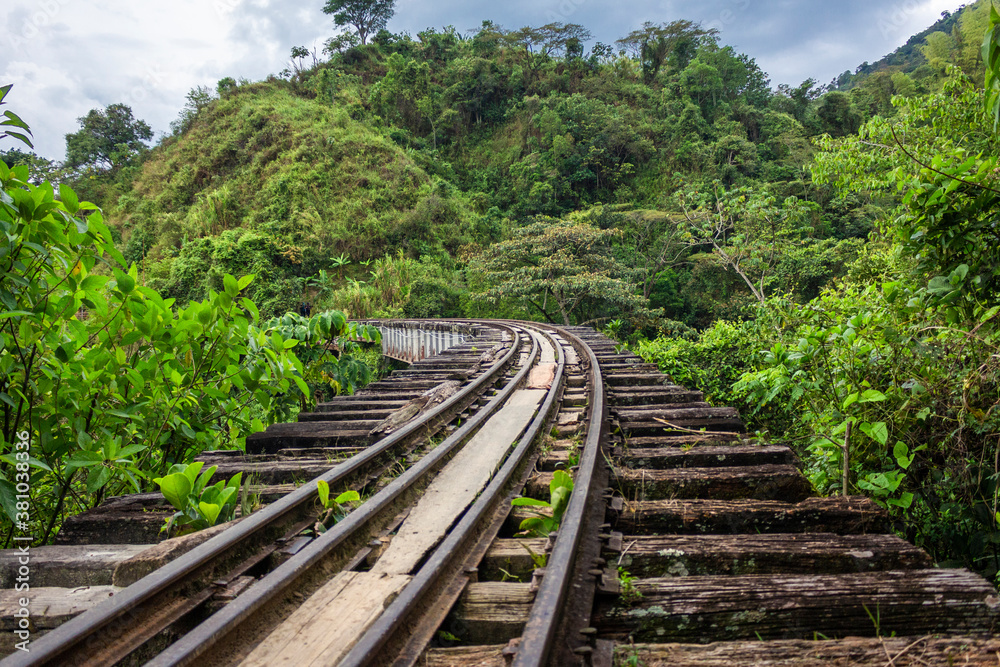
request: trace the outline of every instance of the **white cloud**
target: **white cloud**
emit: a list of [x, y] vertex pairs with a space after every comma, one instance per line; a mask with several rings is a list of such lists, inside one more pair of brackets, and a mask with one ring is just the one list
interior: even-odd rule
[[93, 109], [120, 102], [130, 105], [136, 117], [146, 120], [158, 132], [165, 132], [182, 107], [188, 91], [199, 84], [214, 87], [217, 81], [226, 76], [260, 79], [283, 68], [292, 44], [310, 44], [332, 31], [332, 21], [320, 12], [316, 0], [294, 0], [283, 2], [249, 2], [245, 0], [177, 0], [172, 3], [138, 3], [121, 0], [88, 1], [44, 0], [38, 4], [18, 4], [7, 12], [6, 25], [13, 27], [0, 52], [0, 82], [15, 84], [6, 102], [32, 126], [37, 153], [61, 160], [65, 150], [64, 135], [80, 128], [76, 119]]

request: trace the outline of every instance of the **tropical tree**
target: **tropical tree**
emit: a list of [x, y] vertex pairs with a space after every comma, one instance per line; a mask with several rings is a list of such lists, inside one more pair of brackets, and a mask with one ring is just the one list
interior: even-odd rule
[[632, 271], [615, 259], [611, 251], [611, 241], [621, 235], [614, 229], [603, 230], [581, 221], [537, 218], [534, 222], [516, 231], [509, 240], [495, 244], [484, 251], [474, 270], [482, 287], [472, 298], [495, 305], [509, 300], [521, 304], [552, 322], [588, 324], [601, 319], [610, 319], [609, 315], [648, 318], [660, 314], [649, 310], [647, 300], [637, 294], [638, 288], [633, 281]]
[[785, 261], [791, 250], [810, 228], [809, 224], [818, 207], [815, 203], [788, 196], [782, 202], [764, 189], [741, 188], [725, 191], [717, 181], [714, 195], [694, 210], [690, 210], [683, 193], [679, 201], [685, 210], [687, 242], [693, 247], [708, 246], [711, 250], [710, 259], [726, 270], [736, 273], [746, 285], [760, 305], [765, 305], [769, 291], [776, 283], [775, 271], [780, 262]]
[[714, 29], [704, 30], [699, 24], [686, 20], [676, 20], [668, 24], [656, 24], [646, 21], [640, 29], [631, 32], [623, 38], [616, 41], [619, 46], [640, 60], [645, 83], [649, 84], [668, 60], [674, 60], [675, 69], [683, 69], [695, 55], [698, 46], [705, 38], [712, 39], [719, 33]]
[[91, 167], [102, 171], [115, 170], [127, 163], [146, 148], [144, 142], [151, 140], [153, 136], [152, 130], [147, 123], [134, 117], [131, 108], [127, 105], [119, 103], [110, 105], [104, 109], [92, 109], [86, 116], [78, 118], [81, 128], [78, 132], [66, 135], [67, 154], [66, 166], [71, 168], [84, 167]]
[[333, 15], [337, 26], [349, 25], [354, 27], [362, 44], [366, 44], [368, 36], [378, 32], [385, 27], [389, 19], [393, 16], [395, 0], [328, 0], [323, 9], [324, 13]]

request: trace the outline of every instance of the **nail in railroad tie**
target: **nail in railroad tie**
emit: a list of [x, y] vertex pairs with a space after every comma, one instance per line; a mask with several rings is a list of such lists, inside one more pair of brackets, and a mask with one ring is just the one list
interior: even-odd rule
[[521, 638], [517, 637], [510, 640], [506, 646], [502, 650], [502, 655], [507, 665], [511, 664], [518, 651]]
[[540, 586], [541, 581], [544, 576], [545, 572], [545, 568], [536, 568], [532, 574], [532, 579], [530, 584], [529, 591], [533, 594], [537, 592]]

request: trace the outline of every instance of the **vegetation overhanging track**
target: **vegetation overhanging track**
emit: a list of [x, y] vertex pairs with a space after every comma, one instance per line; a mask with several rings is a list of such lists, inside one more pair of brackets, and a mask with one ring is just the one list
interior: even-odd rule
[[[218, 573], [234, 562], [239, 563], [246, 553], [281, 536], [283, 530], [301, 521], [315, 503], [317, 480], [313, 480], [205, 542], [100, 604], [62, 625], [33, 643], [31, 653], [10, 656], [4, 664], [21, 665], [111, 664], [123, 659], [187, 609], [191, 602], [182, 598], [196, 590], [205, 590]], [[445, 402], [320, 477], [334, 488], [370, 464], [399, 443], [421, 435], [430, 423], [444, 423], [473, 402], [486, 389], [498, 381], [519, 352], [520, 336], [508, 328], [498, 325], [512, 333], [512, 344], [506, 354], [486, 372]], [[274, 526], [282, 526], [276, 534]]]

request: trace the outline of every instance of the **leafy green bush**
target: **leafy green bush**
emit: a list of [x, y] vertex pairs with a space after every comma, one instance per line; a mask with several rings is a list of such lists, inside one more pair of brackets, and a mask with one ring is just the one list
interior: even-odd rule
[[321, 505], [326, 509], [324, 515], [315, 523], [315, 528], [318, 533], [323, 533], [332, 525], [344, 519], [349, 512], [349, 503], [360, 502], [360, 494], [354, 490], [344, 491], [334, 498], [330, 496], [329, 484], [323, 480], [317, 480], [317, 487], [318, 494]]
[[153, 479], [165, 497], [178, 511], [166, 522], [161, 531], [167, 533], [168, 537], [180, 536], [230, 521], [234, 516], [240, 488], [242, 473], [238, 473], [227, 482], [221, 481], [208, 487], [208, 482], [215, 474], [218, 466], [211, 466], [199, 475], [204, 465], [203, 461], [189, 464], [173, 464], [165, 477]]
[[[0, 498], [8, 537], [16, 515], [16, 484], [29, 484], [33, 511], [28, 528], [46, 542], [66, 515], [90, 508], [107, 496], [148, 488], [150, 478], [206, 449], [239, 447], [246, 435], [260, 430], [299, 401], [288, 390], [293, 386], [308, 397], [303, 364], [290, 350], [299, 342], [260, 328], [256, 304], [239, 294], [250, 285], [254, 277], [221, 276], [221, 290], [181, 308], [140, 283], [136, 265], [127, 266], [94, 205], [80, 202], [70, 188], [60, 185], [58, 201], [52, 184], [30, 185], [26, 168], [0, 165], [0, 253], [6, 258], [0, 269], [0, 374]], [[22, 462], [14, 452], [17, 433], [30, 433], [30, 459]]]
[[[297, 357], [302, 364], [301, 376], [308, 388], [296, 387], [300, 410], [309, 410], [318, 402], [343, 394], [352, 394], [358, 389], [368, 384], [372, 378], [372, 368], [364, 361], [361, 346], [352, 339], [356, 338], [375, 345], [382, 340], [378, 328], [349, 322], [341, 311], [329, 310], [307, 317], [294, 313], [289, 313], [279, 318], [275, 318], [264, 323], [261, 329], [270, 334], [277, 333], [284, 341], [297, 343]], [[288, 419], [292, 415], [282, 415]]]
[[941, 561], [956, 561], [994, 574], [1000, 567], [993, 545], [1000, 544], [1000, 520], [995, 511], [1000, 494], [995, 456], [1000, 417], [995, 408], [1000, 389], [1000, 336], [997, 332], [998, 308], [978, 310], [976, 325], [968, 329], [948, 324], [950, 309], [925, 288], [913, 288], [895, 280], [878, 286], [842, 286], [805, 305], [784, 304], [777, 313], [785, 328], [762, 360], [761, 369], [745, 375], [733, 389], [759, 404], [761, 416], [773, 409], [796, 417], [786, 436], [800, 443], [807, 475], [821, 493], [839, 492], [843, 484], [842, 469], [845, 440], [850, 451], [849, 493], [861, 489], [906, 522], [909, 535]]
[[[677, 384], [704, 392], [706, 401], [716, 405], [735, 406], [739, 408], [744, 419], [756, 425], [756, 405], [739, 392], [733, 390], [734, 385], [744, 373], [755, 370], [770, 336], [775, 336], [761, 320], [735, 321], [718, 320], [693, 339], [675, 336], [662, 336], [651, 341], [639, 340], [634, 352], [648, 362], [654, 363]], [[768, 424], [771, 428], [780, 427], [773, 415]]]

